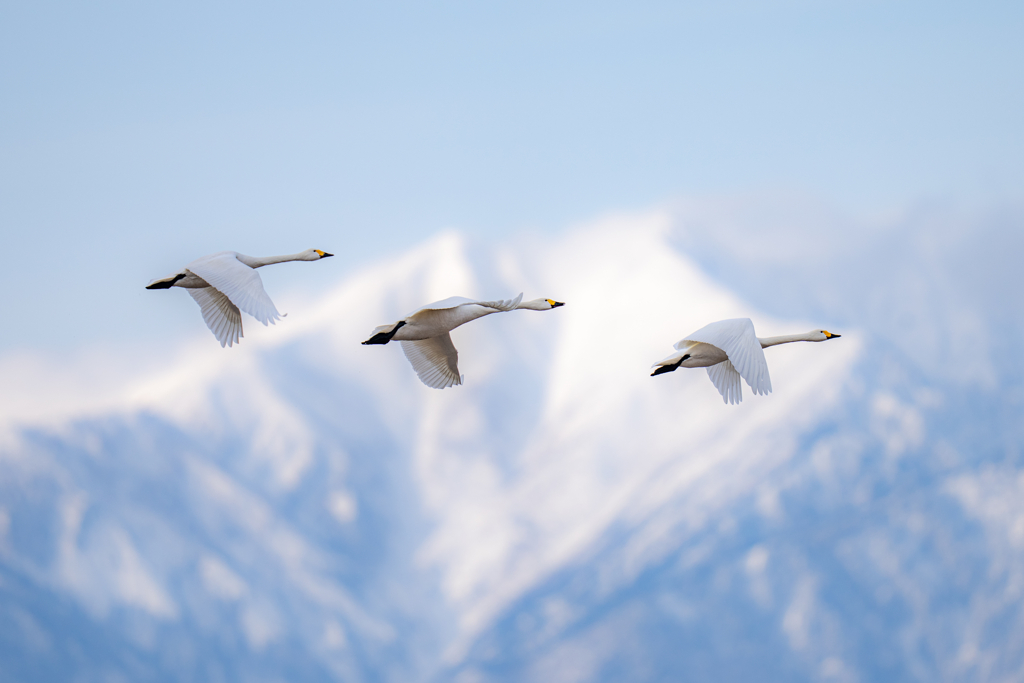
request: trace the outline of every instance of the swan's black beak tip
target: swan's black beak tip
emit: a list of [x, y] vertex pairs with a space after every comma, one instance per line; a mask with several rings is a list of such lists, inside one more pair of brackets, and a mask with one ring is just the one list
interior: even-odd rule
[[334, 255], [330, 253], [324, 252], [323, 252], [321, 256], [321, 260], [323, 258], [333, 257]]
[[557, 302], [557, 301], [552, 304], [552, 308], [555, 308], [564, 306], [566, 304], [563, 302]]
[[829, 333], [828, 340], [839, 338], [842, 336], [839, 334]]

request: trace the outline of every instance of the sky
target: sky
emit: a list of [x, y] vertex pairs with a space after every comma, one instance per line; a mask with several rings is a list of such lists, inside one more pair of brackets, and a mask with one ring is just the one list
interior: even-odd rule
[[[66, 680], [68, 671], [152, 671], [151, 680], [218, 679], [186, 656], [267, 676], [332, 666], [395, 667], [389, 680], [451, 680], [444, 667], [463, 661], [467, 680], [588, 680], [586, 660], [632, 651], [638, 665], [717, 667], [780, 667], [780, 679], [891, 680], [996, 680], [1024, 670], [1019, 590], [1024, 576], [1023, 302], [1018, 272], [1024, 241], [1024, 7], [1018, 2], [891, 2], [818, 0], [608, 3], [0, 3], [0, 287], [7, 293], [0, 331], [0, 661], [23, 665], [24, 680]], [[287, 319], [269, 329], [246, 317], [243, 344], [221, 350], [184, 291], [145, 291], [144, 285], [216, 250], [285, 255], [314, 246], [336, 258], [262, 269], [262, 282]], [[843, 334], [838, 342], [790, 345], [769, 352], [775, 394], [726, 407], [700, 370], [651, 379], [647, 365], [669, 354], [672, 341], [712, 320], [749, 315], [763, 336], [821, 327]], [[447, 295], [510, 299], [520, 292], [568, 302], [554, 313], [494, 316], [454, 334], [467, 384], [441, 393], [422, 387], [397, 348], [358, 346], [373, 327]], [[576, 678], [544, 675], [544, 666], [579, 660]], [[391, 650], [379, 648], [378, 618], [398, 629]], [[351, 614], [348, 592], [365, 601], [367, 621]], [[76, 659], [81, 637], [92, 659]]]
[[3, 3], [0, 10], [0, 248], [6, 257], [0, 284], [9, 294], [0, 352], [66, 351], [88, 347], [163, 343], [194, 316], [191, 305], [141, 288], [201, 255], [225, 249], [260, 255], [321, 248], [339, 256], [321, 269], [284, 268], [263, 275], [270, 292], [322, 286], [347, 270], [411, 246], [446, 228], [489, 240], [549, 235], [610, 212], [646, 209], [689, 197], [801, 196], [861, 219], [936, 200], [969, 211], [1020, 202], [1024, 178], [1023, 7], [1014, 2], [789, 2], [514, 3], [305, 3], [299, 6], [264, 3]]

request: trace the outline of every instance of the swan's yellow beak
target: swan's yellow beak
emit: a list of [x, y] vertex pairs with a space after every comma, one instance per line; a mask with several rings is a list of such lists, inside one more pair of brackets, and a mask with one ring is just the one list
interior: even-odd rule
[[334, 255], [318, 249], [313, 250], [320, 256], [320, 258], [332, 257]]
[[836, 334], [834, 334], [824, 330], [821, 331], [826, 335], [826, 339], [840, 338], [841, 336], [842, 335]]
[[559, 302], [549, 299], [545, 300], [552, 306], [552, 308], [564, 306], [565, 305], [563, 302]]

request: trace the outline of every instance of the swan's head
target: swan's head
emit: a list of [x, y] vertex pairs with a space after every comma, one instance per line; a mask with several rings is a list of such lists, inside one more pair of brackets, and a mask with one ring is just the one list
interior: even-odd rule
[[317, 249], [308, 249], [302, 253], [301, 260], [310, 261], [314, 261], [333, 256], [333, 254]]
[[811, 333], [812, 337], [812, 341], [826, 341], [831, 339], [840, 338], [841, 335], [832, 333], [825, 330], [816, 330]]
[[517, 309], [538, 310], [543, 311], [563, 306], [566, 304], [550, 299], [537, 299], [534, 300], [523, 302], [516, 306]]

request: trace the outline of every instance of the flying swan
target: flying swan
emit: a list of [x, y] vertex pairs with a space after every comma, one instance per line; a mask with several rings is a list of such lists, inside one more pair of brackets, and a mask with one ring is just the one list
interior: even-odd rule
[[539, 299], [523, 302], [521, 293], [515, 299], [496, 301], [479, 301], [461, 297], [451, 297], [422, 307], [395, 323], [380, 326], [374, 329], [372, 337], [361, 343], [365, 345], [386, 344], [393, 340], [400, 341], [405, 354], [421, 381], [428, 387], [440, 389], [462, 384], [463, 378], [457, 367], [458, 353], [451, 340], [450, 331], [468, 322], [493, 313], [517, 310], [530, 310], [545, 311], [565, 305], [550, 299]]
[[681, 367], [689, 368], [706, 367], [709, 377], [727, 404], [737, 404], [742, 401], [741, 378], [745, 380], [755, 394], [765, 395], [772, 391], [771, 382], [763, 348], [796, 341], [820, 342], [841, 337], [825, 330], [816, 330], [806, 333], [764, 338], [757, 338], [752, 321], [746, 318], [724, 320], [712, 323], [691, 334], [674, 345], [676, 352], [652, 366], [657, 368], [651, 376], [672, 372]]
[[316, 261], [334, 255], [317, 249], [310, 249], [296, 254], [260, 258], [229, 251], [220, 252], [196, 259], [180, 271], [167, 277], [154, 280], [147, 285], [147, 289], [185, 288], [200, 307], [205, 322], [222, 346], [231, 346], [243, 336], [240, 308], [265, 325], [272, 324], [282, 317], [265, 291], [260, 277], [255, 269], [272, 264], [294, 261]]

